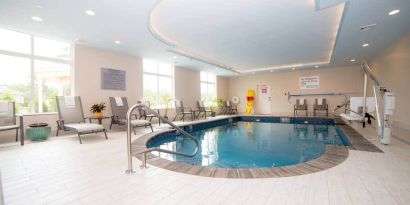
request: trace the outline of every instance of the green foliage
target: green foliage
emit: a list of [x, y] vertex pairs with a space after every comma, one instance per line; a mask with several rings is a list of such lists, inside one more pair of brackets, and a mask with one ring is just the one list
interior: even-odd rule
[[105, 110], [106, 106], [104, 102], [99, 103], [101, 104], [93, 104], [90, 110], [92, 113], [101, 112], [104, 110]]

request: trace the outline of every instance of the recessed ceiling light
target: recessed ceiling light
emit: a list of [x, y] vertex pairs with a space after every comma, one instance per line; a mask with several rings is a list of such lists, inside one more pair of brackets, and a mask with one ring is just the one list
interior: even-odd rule
[[174, 59], [178, 58], [176, 57], [178, 56], [173, 56]]
[[270, 72], [274, 72], [274, 70], [270, 70]]
[[293, 67], [292, 70], [293, 70], [297, 69]]
[[115, 40], [117, 41], [114, 41], [115, 44], [121, 44], [121, 41]]
[[355, 62], [357, 60], [355, 59], [350, 59], [351, 62]]
[[318, 65], [313, 66], [316, 68], [317, 68], [320, 66]]
[[362, 47], [368, 47], [370, 45], [367, 43], [363, 44], [362, 43]]
[[399, 10], [393, 10], [388, 13], [390, 16], [400, 13], [399, 12], [401, 11]]
[[91, 10], [86, 10], [85, 13], [90, 16], [94, 16], [95, 14], [95, 12]]
[[36, 5], [37, 8], [42, 9], [43, 7], [44, 6], [38, 5]]
[[40, 17], [36, 16], [32, 16], [31, 18], [36, 21], [40, 22], [44, 20]]

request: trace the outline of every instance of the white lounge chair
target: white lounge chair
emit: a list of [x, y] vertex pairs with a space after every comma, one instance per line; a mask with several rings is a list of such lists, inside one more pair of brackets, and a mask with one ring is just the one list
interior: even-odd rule
[[[110, 102], [112, 113], [110, 128], [111, 129], [113, 124], [122, 125], [126, 125], [127, 121], [126, 116], [129, 108], [126, 97], [110, 97]], [[144, 127], [149, 126], [150, 128], [153, 133], [153, 129], [150, 121], [138, 119], [136, 114], [133, 114], [133, 115], [135, 119], [132, 119], [130, 122], [133, 127], [134, 134], [136, 134], [135, 128], [138, 127]]]
[[59, 116], [59, 120], [57, 122], [57, 131], [56, 135], [58, 136], [59, 130], [72, 131], [76, 132], [79, 138], [80, 144], [82, 143], [81, 135], [102, 132], [104, 132], [105, 138], [108, 139], [104, 126], [99, 124], [90, 123], [86, 123], [84, 116], [81, 102], [81, 98], [78, 96], [73, 97], [71, 96], [56, 96], [58, 111]]

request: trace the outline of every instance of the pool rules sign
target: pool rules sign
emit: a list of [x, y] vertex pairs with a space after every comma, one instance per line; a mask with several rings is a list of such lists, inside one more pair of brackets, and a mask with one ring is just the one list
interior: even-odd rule
[[304, 77], [299, 77], [299, 83], [300, 89], [319, 89], [320, 85], [319, 80], [319, 76], [308, 76]]

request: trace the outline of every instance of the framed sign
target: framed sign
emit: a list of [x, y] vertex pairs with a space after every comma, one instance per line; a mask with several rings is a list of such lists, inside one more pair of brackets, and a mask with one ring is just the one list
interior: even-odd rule
[[122, 70], [113, 69], [105, 68], [101, 68], [101, 89], [112, 90], [126, 90], [126, 71]]
[[300, 89], [319, 89], [320, 85], [319, 76], [308, 76], [304, 77], [300, 77], [299, 79], [299, 83]]

